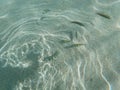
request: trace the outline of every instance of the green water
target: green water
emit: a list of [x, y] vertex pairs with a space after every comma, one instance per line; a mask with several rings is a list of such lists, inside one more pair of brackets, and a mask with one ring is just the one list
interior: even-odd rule
[[120, 35], [120, 11], [119, 13], [120, 5], [120, 0], [0, 0], [0, 90], [119, 90], [120, 86], [120, 41], [119, 43]]

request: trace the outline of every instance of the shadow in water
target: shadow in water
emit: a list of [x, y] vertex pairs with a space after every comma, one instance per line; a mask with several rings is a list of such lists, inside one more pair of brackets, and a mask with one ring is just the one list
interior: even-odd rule
[[[37, 70], [37, 69], [39, 66], [38, 58], [39, 54], [37, 53], [31, 52], [27, 54], [27, 59], [31, 60], [32, 62], [32, 63], [29, 67], [25, 68], [19, 67], [11, 67], [13, 66], [2, 67], [3, 62], [2, 61], [3, 60], [0, 60], [2, 62], [0, 62], [0, 90], [13, 90], [13, 89], [17, 84], [18, 82], [22, 82], [23, 81], [27, 78], [29, 78], [33, 76]], [[3, 58], [0, 58], [1, 59]]]

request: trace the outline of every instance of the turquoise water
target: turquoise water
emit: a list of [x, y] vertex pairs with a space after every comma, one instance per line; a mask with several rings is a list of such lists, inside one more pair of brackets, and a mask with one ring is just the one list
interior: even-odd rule
[[120, 5], [120, 0], [0, 0], [0, 90], [119, 90], [120, 86], [120, 44], [119, 40], [120, 36], [120, 11], [119, 13]]

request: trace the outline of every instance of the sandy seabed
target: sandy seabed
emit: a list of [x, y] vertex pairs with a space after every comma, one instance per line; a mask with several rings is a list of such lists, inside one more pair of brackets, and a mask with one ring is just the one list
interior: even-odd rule
[[119, 90], [120, 86], [120, 24], [120, 11], [119, 13], [120, 5], [120, 0], [27, 0], [0, 0], [0, 90]]

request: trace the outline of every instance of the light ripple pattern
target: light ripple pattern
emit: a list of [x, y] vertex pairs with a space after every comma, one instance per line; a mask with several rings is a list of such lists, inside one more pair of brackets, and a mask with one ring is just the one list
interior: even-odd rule
[[120, 88], [120, 27], [120, 11], [119, 13], [120, 5], [120, 0], [0, 0], [0, 90], [119, 90]]

